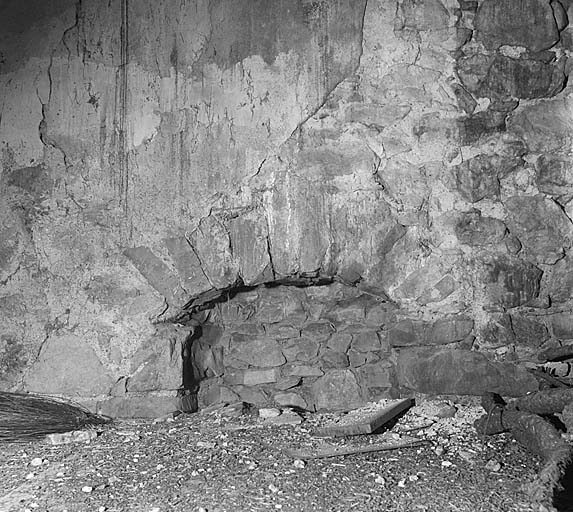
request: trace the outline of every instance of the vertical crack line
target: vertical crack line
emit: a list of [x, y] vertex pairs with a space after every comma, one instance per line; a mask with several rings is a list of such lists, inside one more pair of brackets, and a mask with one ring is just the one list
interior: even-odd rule
[[128, 0], [121, 0], [121, 10], [120, 14], [121, 20], [120, 36], [119, 103], [118, 140], [119, 188], [120, 195], [119, 200], [125, 214], [127, 217], [128, 209], [128, 200], [129, 166], [127, 146], [127, 116], [128, 82], [129, 44], [129, 24], [128, 13], [129, 7]]

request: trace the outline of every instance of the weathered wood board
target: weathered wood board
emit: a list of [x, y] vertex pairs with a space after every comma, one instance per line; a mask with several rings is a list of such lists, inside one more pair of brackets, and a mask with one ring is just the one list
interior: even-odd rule
[[358, 409], [351, 411], [341, 419], [334, 423], [325, 426], [316, 430], [314, 434], [318, 436], [333, 437], [360, 435], [373, 433], [383, 425], [398, 415], [412, 406], [415, 402], [411, 397], [394, 402], [384, 407], [377, 408], [367, 407]]
[[398, 441], [370, 444], [359, 446], [324, 446], [313, 448], [299, 449], [301, 450], [291, 449], [285, 449], [284, 454], [295, 459], [308, 459], [325, 458], [371, 452], [384, 451], [416, 447], [428, 442], [428, 441], [410, 437], [405, 437]]

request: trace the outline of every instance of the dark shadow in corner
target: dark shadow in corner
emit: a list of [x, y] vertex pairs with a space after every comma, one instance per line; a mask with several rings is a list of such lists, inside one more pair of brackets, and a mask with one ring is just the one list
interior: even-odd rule
[[553, 504], [558, 512], [573, 512], [573, 461], [566, 468], [560, 481], [559, 482], [559, 487], [555, 492], [553, 498]]

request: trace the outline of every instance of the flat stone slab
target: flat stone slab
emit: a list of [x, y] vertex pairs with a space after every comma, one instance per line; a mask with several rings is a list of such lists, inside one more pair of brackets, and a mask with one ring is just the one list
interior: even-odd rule
[[402, 412], [414, 405], [414, 401], [412, 398], [400, 399], [402, 400], [392, 401], [384, 400], [367, 406], [350, 411], [348, 414], [326, 426], [316, 430], [314, 435], [335, 437], [368, 434], [372, 433]]

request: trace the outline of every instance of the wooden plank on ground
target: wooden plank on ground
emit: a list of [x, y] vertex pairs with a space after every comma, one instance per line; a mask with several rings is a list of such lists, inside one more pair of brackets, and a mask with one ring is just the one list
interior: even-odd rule
[[404, 411], [411, 407], [414, 403], [413, 398], [406, 398], [392, 403], [383, 407], [367, 407], [358, 409], [351, 411], [341, 419], [316, 430], [314, 434], [318, 436], [328, 436], [335, 437], [368, 434], [372, 433]]
[[407, 437], [398, 441], [370, 444], [358, 446], [323, 446], [315, 448], [309, 448], [300, 450], [292, 449], [287, 449], [283, 452], [289, 457], [302, 460], [343, 456], [362, 453], [393, 450], [415, 447], [426, 443], [429, 441], [411, 437]]

